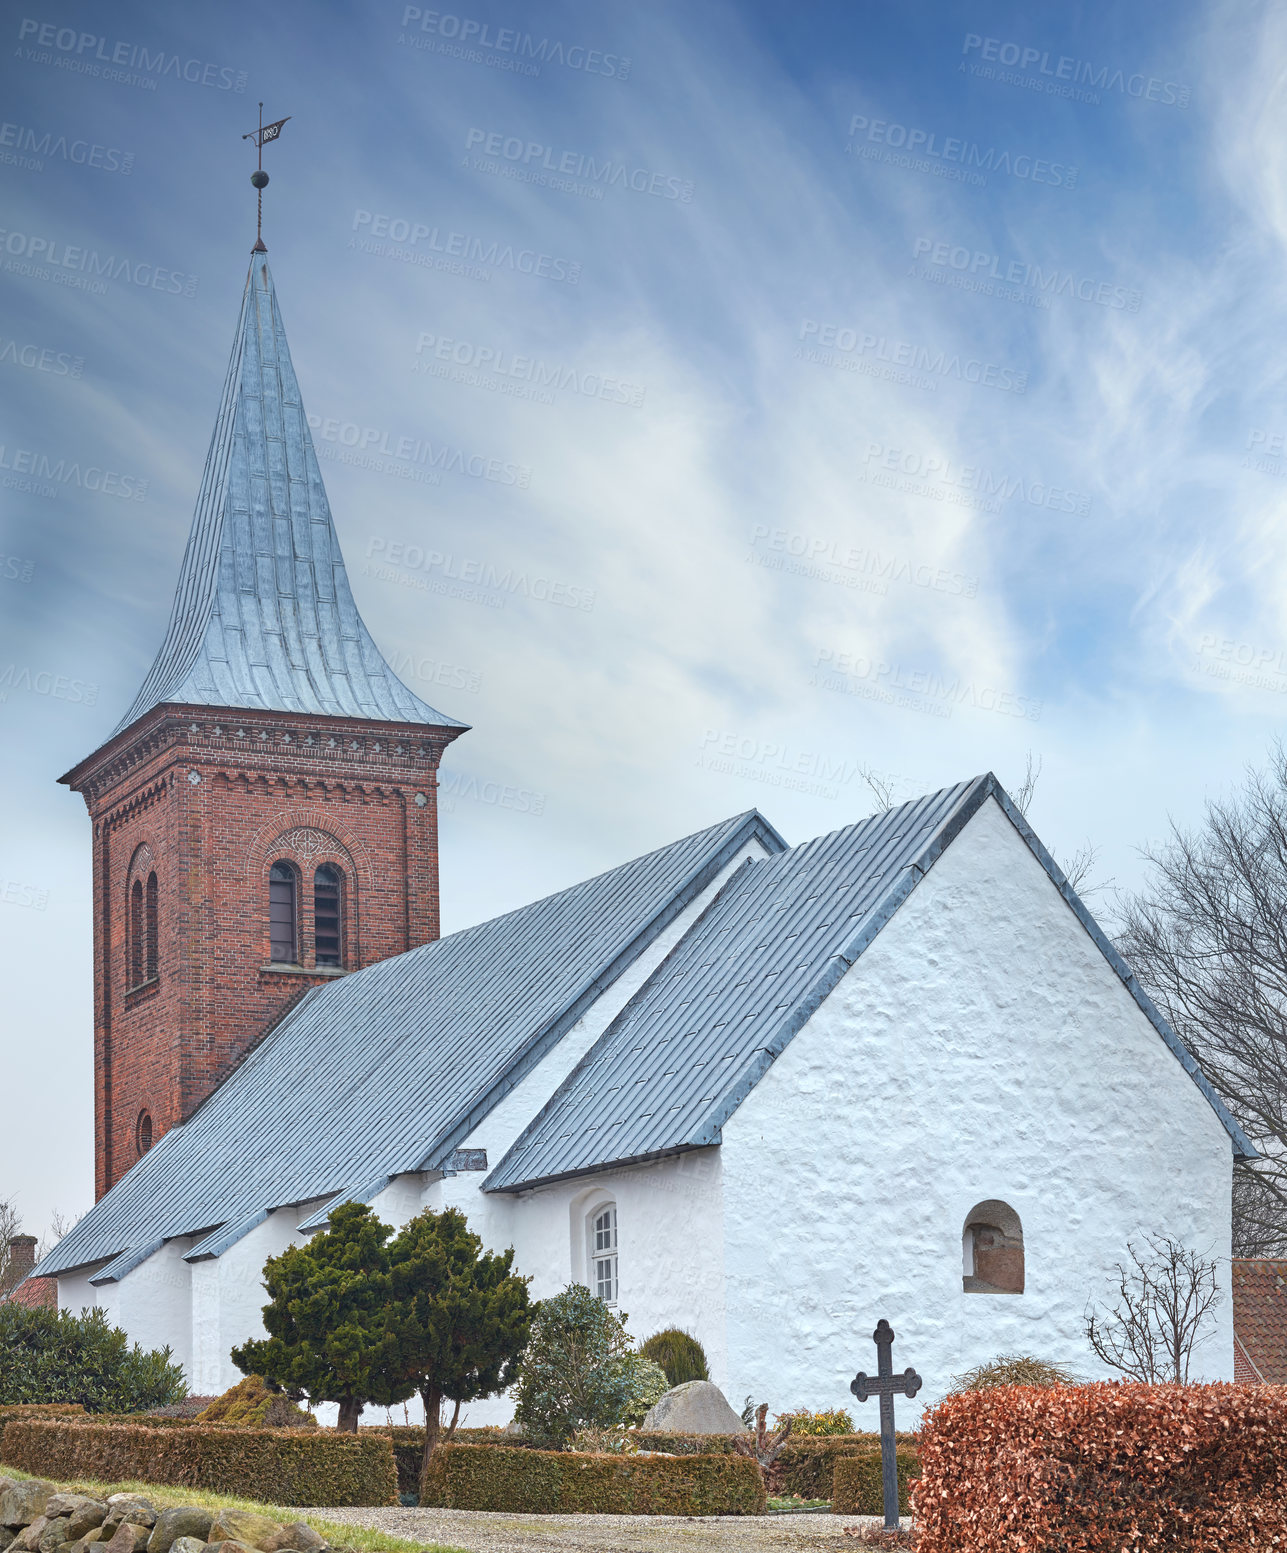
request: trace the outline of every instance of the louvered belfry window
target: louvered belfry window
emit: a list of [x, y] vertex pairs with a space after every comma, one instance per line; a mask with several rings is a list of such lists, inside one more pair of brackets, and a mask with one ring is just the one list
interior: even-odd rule
[[146, 978], [150, 981], [158, 976], [158, 883], [156, 874], [152, 871], [147, 878], [145, 901], [145, 930], [144, 953]]
[[314, 919], [315, 961], [318, 966], [341, 966], [343, 962], [342, 951], [342, 877], [338, 869], [328, 863], [317, 870], [314, 883]]
[[297, 963], [297, 879], [294, 869], [287, 863], [277, 862], [270, 869], [269, 889], [270, 960], [275, 963], [292, 964]]
[[142, 881], [135, 879], [130, 892], [128, 935], [128, 983], [131, 988], [138, 987], [144, 979], [144, 914]]

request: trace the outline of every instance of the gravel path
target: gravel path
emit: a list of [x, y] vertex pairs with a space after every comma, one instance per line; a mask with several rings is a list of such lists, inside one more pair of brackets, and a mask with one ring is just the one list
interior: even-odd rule
[[560, 1549], [588, 1553], [666, 1553], [801, 1553], [854, 1547], [854, 1537], [845, 1535], [844, 1527], [878, 1527], [880, 1518], [834, 1516], [829, 1513], [714, 1517], [594, 1515], [532, 1515], [426, 1508], [346, 1508], [302, 1512], [374, 1528], [421, 1543], [439, 1542], [474, 1553], [560, 1553]]

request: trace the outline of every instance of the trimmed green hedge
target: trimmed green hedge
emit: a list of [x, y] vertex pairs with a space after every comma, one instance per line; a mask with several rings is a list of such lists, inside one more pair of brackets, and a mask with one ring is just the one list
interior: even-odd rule
[[767, 1500], [757, 1464], [739, 1455], [704, 1454], [685, 1457], [600, 1455], [454, 1443], [436, 1447], [420, 1485], [420, 1504], [425, 1506], [520, 1513], [586, 1513], [696, 1515], [762, 1514]]
[[[882, 1454], [878, 1450], [844, 1455], [835, 1461], [831, 1496], [833, 1513], [845, 1515], [884, 1515]], [[896, 1450], [899, 1509], [900, 1515], [910, 1515], [909, 1486], [921, 1473], [919, 1454], [913, 1449], [899, 1446]]]
[[387, 1432], [355, 1434], [295, 1429], [257, 1429], [234, 1426], [151, 1427], [140, 1424], [42, 1420], [8, 1422], [0, 1439], [0, 1462], [40, 1476], [64, 1480], [87, 1477], [103, 1481], [140, 1480], [180, 1487], [197, 1487], [272, 1504], [292, 1506], [338, 1506], [397, 1504], [396, 1475]]

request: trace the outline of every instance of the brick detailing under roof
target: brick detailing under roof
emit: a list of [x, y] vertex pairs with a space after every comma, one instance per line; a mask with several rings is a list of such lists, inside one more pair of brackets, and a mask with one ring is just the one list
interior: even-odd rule
[[1234, 1331], [1235, 1335], [1235, 1379], [1246, 1383], [1287, 1384], [1287, 1260], [1234, 1258], [1231, 1263]]

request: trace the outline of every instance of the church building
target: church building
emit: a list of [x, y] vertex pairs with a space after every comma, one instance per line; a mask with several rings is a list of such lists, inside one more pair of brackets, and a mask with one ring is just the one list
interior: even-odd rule
[[[92, 826], [96, 1205], [39, 1264], [65, 1308], [100, 1307], [143, 1346], [170, 1345], [196, 1393], [217, 1393], [239, 1378], [228, 1352], [261, 1329], [263, 1261], [324, 1226], [337, 1203], [363, 1201], [395, 1227], [425, 1207], [459, 1207], [490, 1248], [511, 1247], [537, 1298], [578, 1281], [627, 1314], [636, 1339], [672, 1325], [696, 1334], [733, 1405], [850, 1407], [849, 1379], [872, 1364], [876, 1320], [895, 1328], [894, 1367], [916, 1366], [932, 1403], [962, 1370], [1009, 1351], [1099, 1371], [1082, 1332], [1086, 1300], [1102, 1295], [1130, 1239], [1163, 1233], [1218, 1259], [1226, 1295], [1196, 1356], [1202, 1378], [1233, 1378], [1232, 1306], [1228, 1297], [1231, 1173], [1256, 1152], [994, 777], [983, 774], [793, 846], [757, 811], [737, 814], [499, 918], [440, 937], [436, 791], [439, 762], [467, 725], [423, 702], [395, 677], [354, 606], [262, 244], [253, 253], [230, 363], [164, 642], [133, 704], [110, 736], [61, 780], [85, 798]], [[470, 1423], [506, 1422], [513, 1408], [505, 1397], [469, 1408]]]

